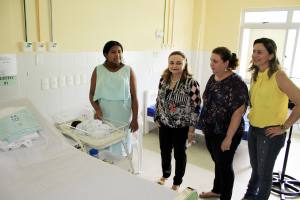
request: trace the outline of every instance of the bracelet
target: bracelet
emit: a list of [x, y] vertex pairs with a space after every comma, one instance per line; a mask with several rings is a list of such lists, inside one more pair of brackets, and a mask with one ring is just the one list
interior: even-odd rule
[[286, 130], [289, 128], [285, 125], [283, 124], [279, 126], [281, 127], [280, 128], [285, 131]]

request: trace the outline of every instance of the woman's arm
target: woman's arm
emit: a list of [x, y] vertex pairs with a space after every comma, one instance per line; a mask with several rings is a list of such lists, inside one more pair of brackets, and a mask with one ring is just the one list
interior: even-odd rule
[[236, 109], [231, 117], [231, 120], [229, 126], [227, 130], [226, 136], [221, 145], [221, 150], [224, 151], [229, 150], [231, 145], [232, 139], [240, 125], [241, 121], [242, 118], [245, 112], [246, 108], [245, 104], [244, 104], [237, 109]]
[[188, 142], [192, 144], [195, 140], [195, 128], [197, 125], [199, 119], [199, 115], [201, 103], [200, 88], [199, 84], [196, 80], [192, 80], [190, 89], [189, 93], [191, 102], [191, 121], [188, 134]]
[[131, 101], [132, 101], [131, 105], [132, 109], [132, 120], [130, 124], [131, 132], [133, 132], [137, 131], [139, 127], [138, 126], [138, 105], [136, 84], [136, 80], [135, 75], [132, 69], [130, 67], [130, 83]]
[[[279, 89], [286, 94], [291, 101], [295, 104], [295, 106], [292, 111], [288, 118], [284, 123], [283, 126], [287, 128], [286, 129], [290, 127], [299, 119], [300, 115], [300, 91], [298, 87], [289, 79], [283, 71], [279, 71], [276, 75], [276, 79]], [[271, 136], [272, 137], [283, 133], [287, 130], [280, 128], [282, 127], [275, 127], [267, 129], [267, 135]]]
[[97, 77], [96, 70], [96, 68], [95, 68], [92, 74], [91, 79], [90, 89], [89, 94], [89, 98], [90, 102], [93, 107], [95, 111], [95, 119], [102, 119], [103, 115], [102, 117], [102, 112], [100, 107], [98, 103], [95, 101], [93, 99], [95, 93]]

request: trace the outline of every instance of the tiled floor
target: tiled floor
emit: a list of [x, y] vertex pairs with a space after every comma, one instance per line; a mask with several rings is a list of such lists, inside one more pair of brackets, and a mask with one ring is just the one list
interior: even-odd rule
[[[213, 170], [214, 172], [213, 164], [206, 148], [203, 135], [199, 135], [197, 139], [198, 142], [187, 150], [188, 162], [184, 179], [180, 191], [187, 186], [194, 188], [199, 192], [203, 191], [207, 191], [211, 189], [214, 176]], [[144, 136], [143, 143], [144, 148], [143, 153], [143, 161], [142, 172], [139, 176], [154, 182], [158, 180], [161, 175], [160, 160], [158, 138], [157, 130], [154, 130]], [[251, 171], [248, 154], [247, 143], [246, 141], [242, 141], [236, 153], [234, 161], [235, 175], [235, 182], [233, 192], [232, 200], [239, 200], [243, 197]], [[293, 134], [289, 157], [286, 173], [300, 180], [300, 174], [299, 165], [297, 161], [297, 155], [300, 151], [300, 133]], [[285, 146], [279, 154], [274, 170], [282, 170], [282, 166], [285, 148]], [[172, 178], [170, 178], [164, 187], [170, 188], [172, 184]], [[277, 200], [281, 198], [272, 194], [269, 199], [272, 200]], [[174, 159], [173, 161], [173, 167], [174, 165]]]

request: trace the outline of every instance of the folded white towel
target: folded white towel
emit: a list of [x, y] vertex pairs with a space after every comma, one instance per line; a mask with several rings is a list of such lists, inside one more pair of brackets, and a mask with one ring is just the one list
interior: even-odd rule
[[40, 137], [38, 133], [36, 132], [34, 132], [34, 133], [26, 135], [19, 139], [13, 142], [9, 143], [6, 141], [1, 141], [0, 139], [0, 149], [3, 151], [7, 151], [15, 149], [22, 147], [31, 147], [33, 145], [32, 141]]

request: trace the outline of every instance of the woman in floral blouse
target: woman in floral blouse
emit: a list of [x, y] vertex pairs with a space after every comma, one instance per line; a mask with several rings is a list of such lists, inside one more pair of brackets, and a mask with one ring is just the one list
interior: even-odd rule
[[176, 191], [178, 190], [185, 172], [186, 164], [186, 144], [187, 138], [190, 143], [194, 140], [195, 132], [195, 126], [198, 119], [200, 104], [201, 103], [199, 86], [198, 82], [194, 80], [188, 70], [188, 66], [186, 57], [181, 51], [174, 51], [169, 55], [168, 62], [168, 68], [165, 70], [159, 83], [159, 88], [156, 105], [155, 121], [159, 127], [159, 137], [161, 156], [162, 171], [163, 175], [158, 182], [161, 185], [165, 184], [166, 179], [171, 175], [171, 156], [172, 150], [174, 147], [175, 167], [175, 174], [173, 181], [172, 189]]
[[238, 60], [235, 54], [230, 52], [230, 50], [225, 47], [218, 47], [212, 51], [212, 54], [210, 60], [210, 64], [213, 74], [208, 81], [203, 96], [203, 107], [200, 116], [200, 124], [205, 135], [206, 146], [215, 164], [215, 176], [212, 190], [208, 192], [203, 192], [198, 195], [202, 198], [220, 197], [220, 200], [230, 200], [232, 195], [232, 191], [234, 180], [234, 173], [232, 164], [235, 152], [242, 138], [244, 126], [243, 116], [246, 110], [249, 100], [247, 87], [240, 77], [232, 71], [238, 66]]

